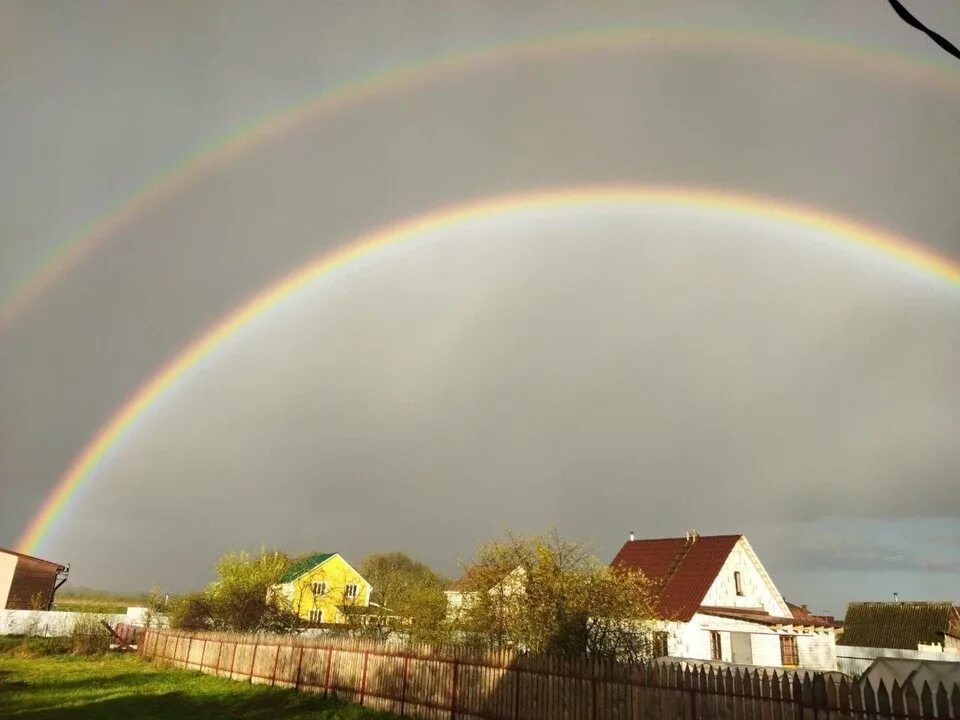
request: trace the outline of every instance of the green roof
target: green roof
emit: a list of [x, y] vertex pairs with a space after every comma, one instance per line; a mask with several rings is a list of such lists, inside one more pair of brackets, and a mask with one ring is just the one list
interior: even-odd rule
[[337, 553], [315, 553], [295, 560], [287, 569], [281, 577], [280, 582], [285, 583], [292, 582], [317, 566], [325, 562]]

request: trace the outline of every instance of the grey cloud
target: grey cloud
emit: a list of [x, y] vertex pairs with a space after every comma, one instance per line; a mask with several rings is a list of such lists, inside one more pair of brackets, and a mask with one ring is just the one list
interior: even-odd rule
[[[601, 554], [612, 555], [625, 533], [748, 532], [789, 582], [805, 569], [868, 563], [871, 557], [813, 547], [792, 564], [789, 542], [768, 527], [799, 522], [801, 538], [816, 537], [818, 518], [957, 517], [959, 304], [954, 289], [874, 263], [855, 251], [790, 240], [789, 231], [718, 220], [548, 216], [536, 221], [461, 227], [434, 247], [407, 250], [323, 287], [235, 340], [137, 426], [65, 513], [43, 552], [73, 563], [79, 581], [125, 588], [157, 581], [178, 590], [200, 584], [223, 549], [269, 543], [302, 550], [334, 546], [351, 555], [400, 546], [451, 572], [476, 541], [509, 526], [535, 530], [553, 523], [596, 539]], [[600, 50], [448, 73], [375, 97], [251, 149], [141, 214], [48, 293], [0, 342], [0, 543], [10, 545], [69, 462], [138, 385], [217, 318], [289, 270], [359, 234], [435, 208], [483, 196], [547, 187], [622, 182], [695, 185], [783, 198], [894, 230], [948, 256], [957, 257], [960, 93], [860, 64], [694, 48], [667, 52]], [[619, 24], [730, 26], [862, 43], [932, 61], [936, 53], [883, 9], [808, 2], [803, 11], [713, 3], [575, 6], [554, 11], [466, 3], [441, 13], [421, 2], [383, 6], [292, 4], [286, 17], [240, 2], [228, 24], [213, 6], [182, 4], [138, 12], [118, 3], [95, 15], [65, 7], [70, 23], [33, 3], [3, 5], [18, 29], [0, 49], [8, 68], [0, 130], [0, 283], [6, 289], [37, 256], [169, 164], [256, 117], [370, 71], [479, 45]], [[908, 552], [891, 568], [917, 571]]]

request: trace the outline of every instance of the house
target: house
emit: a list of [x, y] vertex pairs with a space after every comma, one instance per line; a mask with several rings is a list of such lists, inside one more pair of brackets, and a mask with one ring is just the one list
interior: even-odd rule
[[655, 653], [678, 658], [775, 667], [798, 667], [807, 669], [836, 670], [835, 625], [796, 606], [796, 614], [783, 597], [744, 535], [702, 536], [691, 530], [683, 537], [634, 540], [633, 533], [610, 564], [617, 570], [639, 570], [652, 582], [657, 617], [654, 636]]
[[292, 563], [273, 590], [275, 597], [279, 598], [301, 618], [311, 623], [337, 624], [346, 622], [351, 611], [355, 609], [360, 612], [369, 606], [372, 587], [339, 553], [317, 553], [303, 557]]
[[[447, 601], [448, 617], [456, 617], [464, 610], [469, 607], [470, 600], [479, 592], [478, 586], [483, 583], [483, 569], [477, 565], [469, 569], [445, 591]], [[522, 589], [526, 570], [519, 566], [512, 571], [506, 574], [502, 581], [490, 587], [487, 592], [491, 595], [501, 594], [505, 597]]]
[[55, 591], [66, 582], [69, 566], [6, 549], [0, 547], [0, 608], [7, 609], [48, 610], [52, 607]]
[[847, 646], [955, 653], [960, 653], [960, 611], [950, 602], [855, 602], [849, 604], [839, 645]]

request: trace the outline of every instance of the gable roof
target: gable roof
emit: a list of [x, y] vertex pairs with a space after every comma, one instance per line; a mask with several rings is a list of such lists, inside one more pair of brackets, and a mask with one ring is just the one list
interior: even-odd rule
[[336, 553], [316, 553], [296, 559], [287, 569], [281, 577], [280, 582], [285, 583], [291, 582], [333, 557]]
[[917, 644], [939, 644], [944, 642], [944, 635], [960, 636], [960, 617], [951, 602], [856, 602], [849, 604], [844, 621], [844, 632], [838, 641], [839, 645], [917, 650]]
[[730, 553], [743, 535], [694, 536], [690, 539], [681, 537], [627, 541], [611, 563], [611, 568], [640, 571], [656, 585], [658, 615], [663, 619], [689, 621], [697, 611]]

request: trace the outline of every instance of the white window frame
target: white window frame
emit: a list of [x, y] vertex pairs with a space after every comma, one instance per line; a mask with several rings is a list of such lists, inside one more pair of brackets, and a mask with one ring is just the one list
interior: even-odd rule
[[359, 595], [359, 585], [356, 583], [347, 583], [344, 588], [344, 597], [347, 599], [356, 599]]
[[737, 596], [742, 597], [746, 594], [743, 592], [742, 576], [740, 571], [734, 571], [734, 577], [735, 591]]
[[323, 610], [321, 609], [314, 608], [309, 610], [309, 621], [313, 623], [322, 623]]
[[325, 595], [327, 591], [327, 583], [324, 581], [318, 581], [316, 580], [311, 582], [311, 590], [314, 597], [318, 596]]

